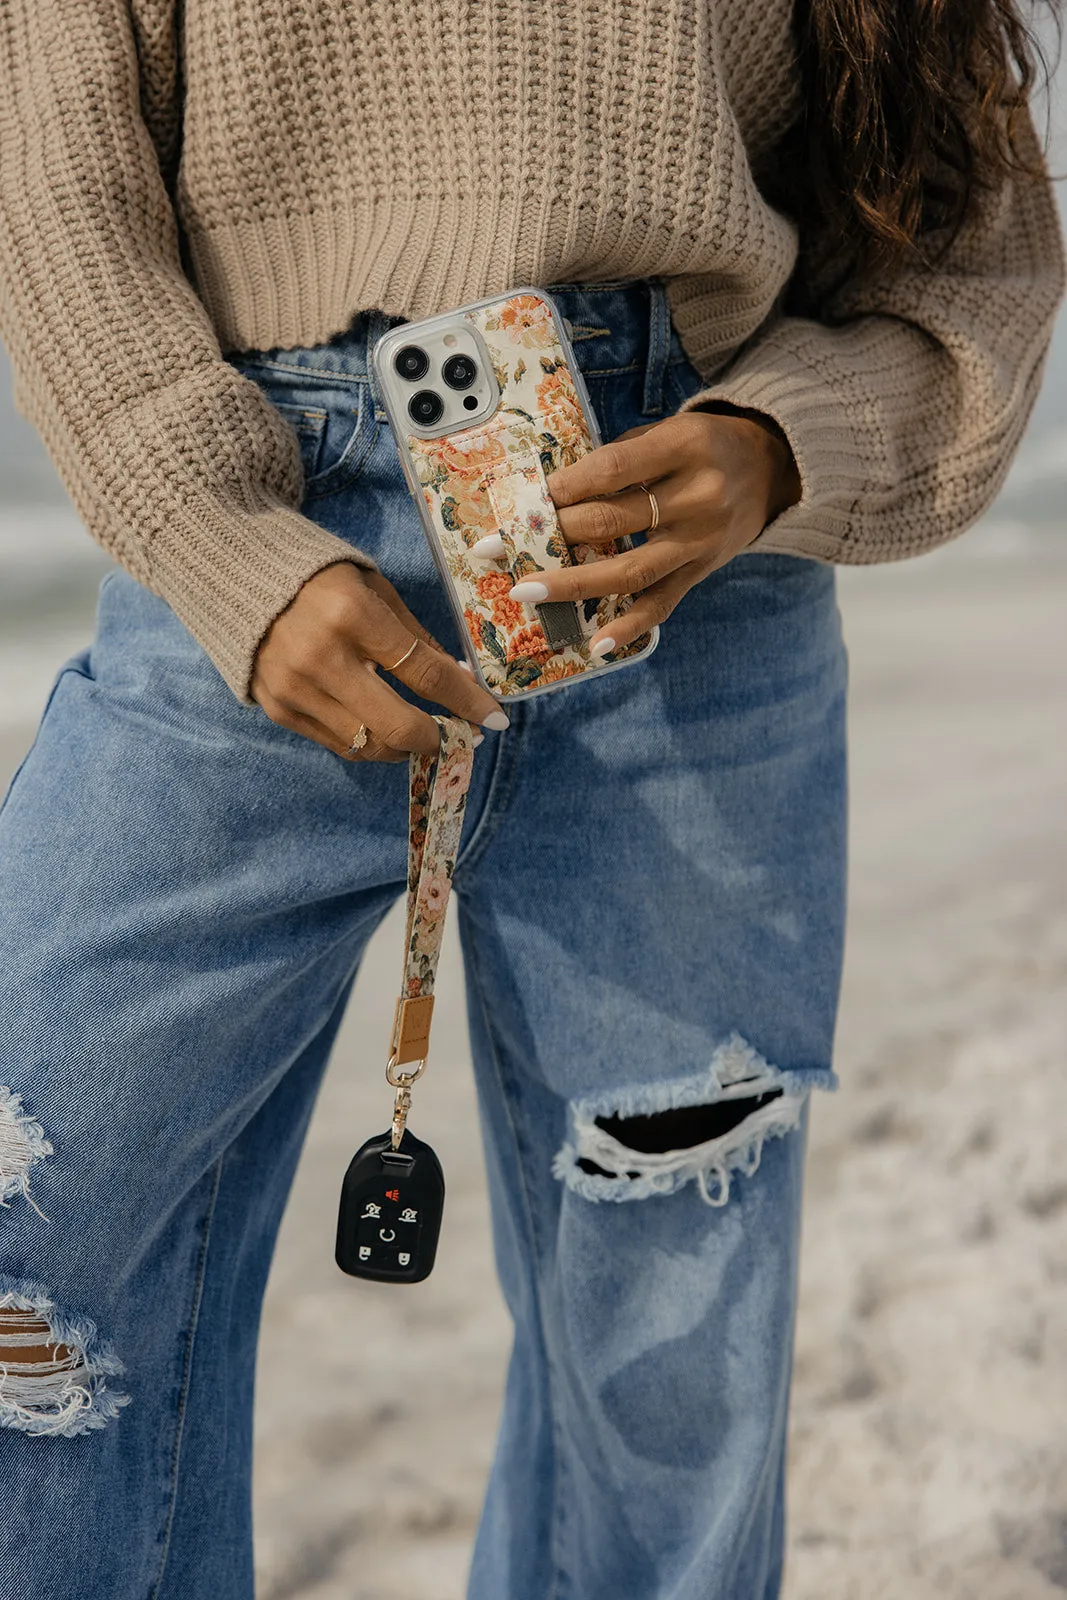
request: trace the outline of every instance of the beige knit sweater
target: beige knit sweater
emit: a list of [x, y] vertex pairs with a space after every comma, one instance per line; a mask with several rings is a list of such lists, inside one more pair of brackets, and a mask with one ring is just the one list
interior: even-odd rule
[[761, 547], [840, 563], [911, 556], [961, 532], [992, 499], [1032, 405], [1064, 275], [1059, 229], [1047, 183], [1014, 181], [935, 273], [912, 271], [892, 283], [843, 290], [810, 321], [782, 314], [782, 292], [797, 264], [796, 230], [760, 190], [800, 106], [787, 0], [164, 0], [0, 0], [0, 328], [14, 363], [16, 404], [37, 426], [87, 527], [136, 577], [166, 598], [244, 700], [256, 644], [305, 579], [353, 550], [300, 512], [302, 469], [296, 436], [258, 388], [221, 359], [224, 351], [323, 342], [372, 305], [414, 318], [517, 285], [666, 274], [677, 328], [711, 395], [772, 414], [792, 441], [804, 497], [760, 535]]

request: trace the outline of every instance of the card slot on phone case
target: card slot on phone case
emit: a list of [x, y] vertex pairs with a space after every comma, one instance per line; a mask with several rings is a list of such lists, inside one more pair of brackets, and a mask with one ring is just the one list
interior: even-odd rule
[[[508, 462], [487, 471], [482, 485], [491, 503], [513, 579], [517, 582], [539, 572], [573, 564], [547, 485], [539, 454], [532, 450], [521, 456], [512, 455]], [[549, 601], [532, 606], [552, 650], [580, 646], [590, 632], [580, 606], [572, 601]]]

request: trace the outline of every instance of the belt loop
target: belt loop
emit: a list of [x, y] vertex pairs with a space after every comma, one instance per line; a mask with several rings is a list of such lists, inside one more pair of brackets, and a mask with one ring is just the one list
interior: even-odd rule
[[384, 405], [379, 389], [372, 358], [374, 348], [377, 342], [392, 325], [392, 320], [378, 309], [372, 309], [365, 314], [366, 331], [365, 336], [365, 349], [366, 369], [370, 393], [374, 404], [376, 414], [384, 412]]
[[662, 415], [665, 408], [665, 380], [670, 347], [670, 311], [665, 282], [658, 278], [649, 278], [648, 285], [650, 302], [649, 315], [648, 349], [642, 409], [642, 415]]

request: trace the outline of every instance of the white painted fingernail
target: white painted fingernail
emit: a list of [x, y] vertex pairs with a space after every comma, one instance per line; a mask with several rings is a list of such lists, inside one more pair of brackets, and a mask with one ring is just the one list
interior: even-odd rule
[[504, 541], [498, 532], [482, 537], [470, 547], [471, 554], [480, 559], [492, 559], [503, 557], [506, 553]]
[[469, 663], [464, 659], [456, 658], [458, 666], [470, 674], [473, 670]]
[[476, 749], [480, 744], [484, 742], [484, 735], [478, 733], [473, 734], [473, 745]]
[[513, 586], [509, 592], [509, 598], [524, 603], [538, 603], [547, 599], [549, 591], [546, 585], [536, 581], [524, 580]]
[[482, 725], [493, 731], [503, 731], [510, 726], [510, 720], [502, 710], [496, 710], [482, 719]]
[[590, 656], [595, 657], [600, 657], [617, 649], [615, 639], [605, 636], [590, 646], [589, 651]]

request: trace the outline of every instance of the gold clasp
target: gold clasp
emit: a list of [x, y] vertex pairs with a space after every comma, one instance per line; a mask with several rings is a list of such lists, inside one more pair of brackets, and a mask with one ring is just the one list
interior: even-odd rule
[[394, 1151], [399, 1149], [403, 1136], [412, 1100], [411, 1091], [412, 1085], [422, 1074], [425, 1068], [425, 1058], [420, 1059], [412, 1071], [396, 1072], [397, 1063], [395, 1054], [389, 1058], [386, 1069], [387, 1081], [396, 1088], [391, 1136], [391, 1146]]

